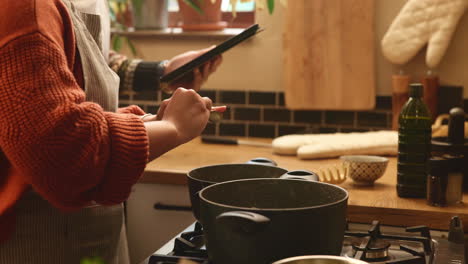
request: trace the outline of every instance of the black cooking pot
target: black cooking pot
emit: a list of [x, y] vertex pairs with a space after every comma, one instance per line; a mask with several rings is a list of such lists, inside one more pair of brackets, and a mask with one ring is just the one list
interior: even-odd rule
[[238, 180], [215, 184], [205, 188], [200, 193], [200, 203], [201, 223], [204, 229], [205, 242], [210, 260], [215, 264], [268, 264], [284, 258], [303, 255], [340, 255], [346, 223], [346, 213], [348, 194], [346, 190], [338, 186], [325, 183], [292, 179], [249, 179], [247, 180]]
[[202, 189], [213, 184], [234, 180], [260, 178], [291, 178], [298, 177], [318, 181], [318, 177], [315, 173], [302, 170], [288, 171], [282, 168], [276, 167], [278, 165], [273, 161], [266, 158], [255, 158], [245, 163], [237, 164], [224, 164], [201, 167], [190, 171], [187, 175], [188, 179], [188, 185], [190, 194], [190, 198], [192, 206], [192, 210], [196, 219], [200, 219], [199, 206], [200, 202], [199, 193]]

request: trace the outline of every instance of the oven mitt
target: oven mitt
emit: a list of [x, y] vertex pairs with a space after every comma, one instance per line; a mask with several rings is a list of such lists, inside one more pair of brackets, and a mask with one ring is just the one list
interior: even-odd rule
[[397, 64], [403, 64], [408, 62], [423, 46], [427, 44], [426, 63], [429, 68], [433, 68], [437, 66], [441, 60], [448, 46], [457, 24], [468, 5], [468, 0], [409, 0], [404, 6], [391, 25], [387, 32], [384, 36], [381, 43], [384, 56], [391, 62]]
[[397, 155], [398, 143], [398, 131], [377, 131], [375, 132], [349, 133], [320, 134], [286, 135], [273, 140], [272, 145], [274, 153], [282, 155], [296, 155], [301, 159], [331, 158], [338, 157], [342, 155]]

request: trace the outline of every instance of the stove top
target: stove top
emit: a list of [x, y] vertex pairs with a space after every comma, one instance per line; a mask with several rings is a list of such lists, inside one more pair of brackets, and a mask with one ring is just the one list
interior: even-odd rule
[[[403, 228], [397, 227], [381, 226], [378, 221], [374, 221], [370, 224], [363, 224], [349, 223], [345, 235], [341, 255], [350, 258], [359, 259], [372, 264], [465, 264], [464, 234], [459, 217], [453, 217], [450, 223], [450, 229], [448, 233], [434, 231], [425, 226], [419, 226]], [[159, 251], [149, 258], [148, 264], [167, 264], [176, 263], [182, 258], [189, 259], [197, 263], [211, 264], [207, 259], [207, 253], [203, 241], [203, 232], [201, 224], [197, 223], [171, 241], [173, 245], [170, 252]]]

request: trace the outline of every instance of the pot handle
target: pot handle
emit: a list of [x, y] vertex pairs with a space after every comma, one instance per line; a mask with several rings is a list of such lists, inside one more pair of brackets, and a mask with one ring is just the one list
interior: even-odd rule
[[279, 177], [282, 179], [297, 179], [310, 181], [314, 181], [318, 182], [319, 180], [319, 178], [317, 174], [313, 172], [306, 170], [296, 170], [292, 171], [289, 171], [281, 176]]
[[222, 226], [226, 226], [236, 232], [247, 234], [254, 234], [261, 231], [265, 229], [270, 222], [269, 218], [260, 214], [246, 211], [232, 211], [223, 213], [216, 217], [216, 223]]
[[277, 166], [277, 163], [274, 161], [270, 159], [262, 157], [258, 157], [250, 160], [245, 163], [248, 164], [255, 164], [269, 166]]

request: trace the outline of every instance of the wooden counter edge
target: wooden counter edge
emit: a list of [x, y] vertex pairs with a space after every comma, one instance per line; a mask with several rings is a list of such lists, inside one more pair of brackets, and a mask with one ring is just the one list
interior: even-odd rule
[[464, 232], [468, 234], [468, 212], [456, 214], [448, 212], [438, 212], [436, 213], [422, 210], [404, 209], [358, 206], [348, 204], [347, 220], [351, 222], [365, 223], [369, 223], [369, 220], [378, 220], [382, 225], [403, 226], [416, 226], [425, 225], [432, 229], [444, 230], [448, 230], [449, 228], [450, 219], [454, 216], [459, 216], [463, 224]]
[[[348, 214], [347, 212], [348, 222], [368, 223], [373, 220], [379, 220], [383, 225], [404, 226], [412, 226], [425, 225], [433, 229], [444, 230], [448, 230], [451, 217], [458, 215], [462, 220], [465, 233], [468, 233], [468, 212], [459, 214], [455, 214], [448, 212], [438, 212], [436, 213], [428, 211], [412, 209], [402, 209], [379, 207], [372, 207], [348, 204]], [[176, 170], [146, 170], [143, 174], [138, 183], [162, 184], [187, 185], [186, 173], [184, 171]]]
[[186, 185], [187, 185], [187, 181], [186, 174], [184, 171], [176, 170], [161, 170], [155, 171], [149, 170], [145, 170], [142, 176], [138, 182], [139, 183], [162, 184]]

